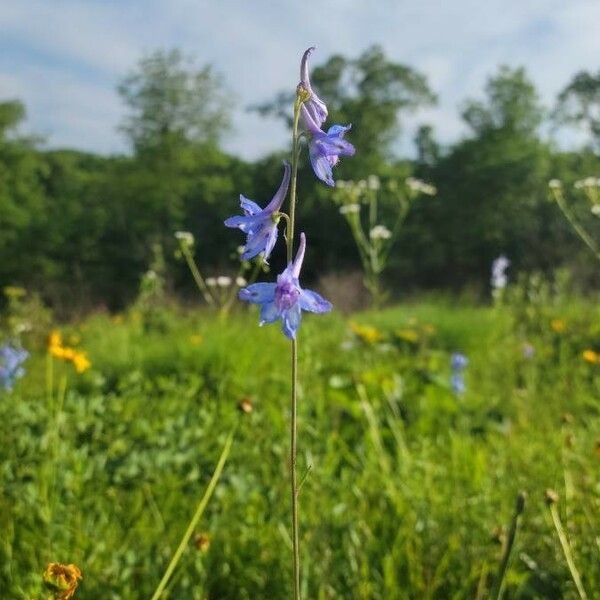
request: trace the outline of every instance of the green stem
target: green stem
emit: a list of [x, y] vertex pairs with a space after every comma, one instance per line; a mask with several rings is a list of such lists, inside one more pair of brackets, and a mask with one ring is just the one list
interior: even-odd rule
[[517, 497], [515, 509], [507, 539], [505, 545], [500, 565], [494, 587], [494, 593], [489, 596], [497, 600], [501, 600], [504, 593], [505, 576], [507, 571], [511, 554], [519, 524], [520, 518], [523, 512], [525, 505], [525, 494], [521, 491]]
[[152, 600], [158, 600], [162, 595], [171, 576], [183, 554], [196, 527], [216, 487], [231, 449], [233, 438], [233, 431], [228, 436], [208, 486], [182, 538], [180, 543], [171, 560], [161, 580], [152, 597]]
[[577, 221], [571, 211], [567, 206], [564, 200], [564, 196], [560, 190], [556, 190], [554, 196], [558, 206], [572, 227], [581, 239], [588, 247], [600, 262], [600, 250], [586, 231]]
[[[298, 378], [297, 367], [297, 356], [298, 352], [297, 339], [292, 339], [291, 344], [291, 411], [290, 434], [290, 460], [291, 482], [292, 525], [293, 559], [294, 600], [300, 600], [300, 562], [299, 539], [299, 518], [297, 472], [297, 383]], [[289, 264], [293, 259], [293, 251], [295, 220], [295, 211], [297, 187], [297, 177], [299, 154], [298, 125], [302, 100], [297, 98], [294, 107], [292, 142], [292, 168], [290, 190], [290, 204], [287, 237], [287, 258]]]
[[550, 510], [553, 522], [558, 535], [565, 558], [572, 578], [574, 582], [581, 600], [587, 600], [588, 598], [582, 583], [580, 575], [576, 567], [571, 550], [570, 545], [565, 532], [562, 526], [556, 503], [552, 503], [550, 506]]
[[195, 282], [205, 301], [210, 305], [214, 305], [214, 299], [200, 272], [188, 247], [184, 244], [180, 242], [180, 248], [182, 253], [191, 272]]

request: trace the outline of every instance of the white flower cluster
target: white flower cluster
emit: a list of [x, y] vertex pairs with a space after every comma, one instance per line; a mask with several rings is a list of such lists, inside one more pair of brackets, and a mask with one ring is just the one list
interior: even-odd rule
[[404, 180], [406, 184], [412, 192], [416, 193], [420, 193], [431, 196], [435, 196], [437, 193], [437, 188], [430, 184], [428, 184], [421, 180], [413, 177], [409, 177]]
[[375, 175], [371, 175], [365, 180], [360, 180], [357, 182], [350, 180], [346, 181], [342, 180], [338, 180], [336, 183], [336, 187], [340, 189], [345, 189], [356, 192], [358, 191], [362, 191], [367, 189], [375, 191], [379, 190], [381, 187], [381, 183], [379, 177]]
[[174, 234], [176, 239], [184, 245], [189, 246], [193, 246], [195, 242], [195, 239], [192, 233], [187, 231], [178, 231]]
[[577, 189], [600, 188], [600, 177], [586, 177], [586, 178], [579, 180], [574, 183], [574, 188]]
[[[222, 275], [217, 277], [208, 277], [206, 280], [206, 285], [213, 288], [216, 287], [226, 288], [231, 286], [233, 282], [232, 277]], [[239, 288], [244, 286], [248, 283], [243, 277], [239, 276], [235, 279], [235, 283]]]
[[383, 225], [376, 225], [370, 230], [369, 235], [372, 240], [385, 240], [390, 239], [392, 234], [390, 230]]
[[548, 182], [549, 189], [562, 189], [562, 183], [560, 180], [556, 179], [553, 179]]
[[360, 211], [360, 205], [356, 203], [352, 203], [350, 204], [346, 204], [341, 206], [339, 210], [340, 214], [346, 215], [347, 214], [358, 214]]
[[491, 285], [494, 290], [504, 289], [508, 282], [508, 278], [506, 274], [506, 271], [510, 265], [510, 261], [505, 255], [501, 255], [492, 262]]

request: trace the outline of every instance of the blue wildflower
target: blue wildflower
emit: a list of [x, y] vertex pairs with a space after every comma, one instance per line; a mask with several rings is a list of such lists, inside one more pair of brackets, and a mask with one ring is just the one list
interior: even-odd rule
[[280, 218], [279, 211], [286, 196], [290, 180], [290, 165], [284, 161], [284, 175], [279, 188], [268, 205], [263, 209], [250, 199], [240, 195], [240, 204], [245, 216], [237, 216], [227, 219], [224, 223], [227, 227], [238, 228], [247, 235], [246, 245], [241, 256], [242, 260], [248, 260], [263, 252], [263, 259], [267, 261], [275, 245], [278, 233], [277, 226]]
[[450, 381], [452, 390], [454, 393], [459, 395], [465, 393], [466, 387], [463, 375], [459, 373], [456, 373], [451, 376]]
[[15, 380], [23, 376], [25, 371], [21, 366], [24, 361], [28, 358], [29, 353], [23, 349], [16, 348], [8, 343], [0, 347], [0, 386], [9, 391], [12, 390]]
[[309, 147], [309, 155], [312, 167], [317, 177], [331, 187], [335, 186], [332, 169], [339, 161], [339, 156], [352, 156], [355, 152], [354, 146], [343, 138], [345, 134], [352, 126], [333, 125], [325, 133], [321, 128], [328, 115], [327, 108], [325, 104], [312, 89], [309, 78], [308, 69], [308, 58], [315, 47], [308, 49], [303, 56], [301, 64], [301, 80], [300, 84], [310, 95], [309, 99], [304, 102], [301, 109], [301, 113], [305, 127], [310, 136]]
[[315, 47], [311, 47], [306, 50], [302, 58], [301, 63], [300, 76], [301, 80], [300, 83], [304, 89], [310, 94], [310, 97], [303, 105], [314, 123], [320, 128], [323, 123], [327, 118], [328, 114], [328, 110], [324, 102], [319, 97], [312, 88], [309, 77], [308, 68], [308, 59], [310, 55], [315, 49]]
[[338, 125], [331, 126], [326, 133], [319, 127], [310, 114], [307, 109], [303, 106], [301, 110], [305, 126], [311, 137], [309, 144], [309, 155], [312, 167], [317, 177], [331, 187], [335, 185], [332, 171], [333, 167], [337, 165], [340, 156], [352, 156], [355, 152], [354, 146], [349, 142], [344, 139], [345, 133], [351, 129], [351, 125], [346, 126]]
[[461, 371], [468, 366], [469, 362], [468, 358], [463, 354], [456, 352], [451, 355], [451, 369], [456, 372], [457, 371]]
[[452, 390], [455, 394], [461, 395], [466, 391], [466, 387], [463, 373], [464, 369], [468, 366], [469, 362], [468, 358], [463, 354], [456, 352], [451, 355], [451, 361], [450, 361], [452, 372], [450, 383]]
[[287, 267], [277, 278], [277, 283], [256, 283], [239, 290], [239, 299], [261, 305], [260, 314], [260, 325], [281, 320], [283, 333], [290, 339], [294, 339], [301, 322], [301, 310], [317, 313], [326, 313], [332, 309], [332, 304], [313, 291], [302, 289], [299, 284], [299, 277], [304, 257], [306, 245], [305, 233], [301, 233], [300, 245], [294, 261], [289, 263]]

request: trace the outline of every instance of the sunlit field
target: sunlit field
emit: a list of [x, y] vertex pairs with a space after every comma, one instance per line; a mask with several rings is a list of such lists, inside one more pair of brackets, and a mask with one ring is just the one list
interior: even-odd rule
[[[493, 587], [519, 492], [527, 494], [505, 580], [505, 596], [512, 598], [575, 598], [576, 592], [550, 510], [555, 505], [576, 567], [590, 595], [600, 588], [598, 471], [600, 462], [600, 359], [592, 350], [598, 339], [600, 316], [597, 302], [566, 299], [551, 305], [520, 305], [517, 295], [502, 306], [475, 307], [465, 302], [421, 301], [345, 318], [336, 313], [303, 324], [299, 400], [302, 587], [306, 598], [484, 598]], [[289, 597], [290, 561], [288, 462], [289, 395], [287, 344], [275, 325], [257, 329], [255, 312], [237, 312], [224, 320], [207, 311], [182, 314], [163, 308], [112, 316], [100, 314], [60, 328], [62, 343], [86, 354], [92, 366], [79, 375], [72, 363], [49, 352], [46, 329], [34, 330], [27, 339], [35, 348], [13, 393], [0, 404], [0, 439], [3, 493], [0, 518], [2, 598], [29, 598], [40, 591], [40, 570], [51, 560], [73, 562], [85, 573], [76, 594], [81, 600], [150, 598], [207, 485], [227, 437], [233, 432], [233, 445], [216, 490], [169, 585], [169, 598], [253, 599]], [[462, 394], [451, 390], [451, 356], [458, 351], [468, 358]]]
[[427, 2], [340, 3], [188, 2], [0, 1], [0, 600], [600, 600], [600, 69], [600, 3], [578, 0], [565, 3], [455, 2], [441, 8]]

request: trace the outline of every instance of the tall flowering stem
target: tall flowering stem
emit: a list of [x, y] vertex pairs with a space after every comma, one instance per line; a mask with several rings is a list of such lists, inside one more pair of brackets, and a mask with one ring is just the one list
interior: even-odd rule
[[[291, 410], [290, 433], [290, 455], [291, 487], [293, 558], [294, 600], [300, 600], [300, 571], [298, 485], [297, 478], [297, 412], [298, 352], [297, 338], [295, 336], [291, 341]], [[299, 153], [299, 139], [298, 128], [300, 112], [303, 102], [303, 91], [299, 89], [294, 107], [292, 142], [292, 170], [290, 188], [290, 202], [288, 228], [286, 233], [287, 251], [287, 259], [288, 263], [292, 262], [295, 222], [295, 210], [297, 187], [297, 177]]]
[[[300, 142], [299, 124], [301, 115], [308, 140], [309, 157], [316, 176], [330, 186], [335, 185], [332, 169], [339, 161], [339, 156], [352, 156], [355, 148], [343, 138], [350, 126], [333, 125], [325, 133], [321, 127], [327, 116], [327, 108], [311, 87], [308, 72], [308, 58], [315, 48], [309, 48], [302, 57], [300, 82], [297, 87], [293, 116], [291, 166], [284, 162], [284, 175], [281, 185], [270, 203], [263, 210], [254, 202], [242, 196], [240, 205], [245, 215], [230, 218], [225, 221], [226, 227], [239, 228], [248, 237], [244, 252], [247, 257], [260, 254], [267, 259], [277, 240], [279, 220], [284, 219], [286, 223], [285, 233], [287, 257], [287, 268], [277, 276], [276, 282], [263, 282], [253, 283], [240, 290], [238, 295], [240, 299], [260, 306], [260, 325], [281, 322], [281, 331], [291, 342], [291, 408], [290, 431], [290, 469], [293, 553], [293, 576], [294, 600], [300, 600], [299, 508], [298, 503], [299, 490], [297, 474], [297, 422], [298, 354], [297, 333], [301, 323], [302, 311], [322, 314], [331, 311], [332, 305], [317, 293], [301, 287], [299, 280], [306, 249], [306, 235], [300, 232], [300, 242], [294, 258], [295, 213]], [[280, 209], [290, 183], [289, 215], [284, 214]]]

